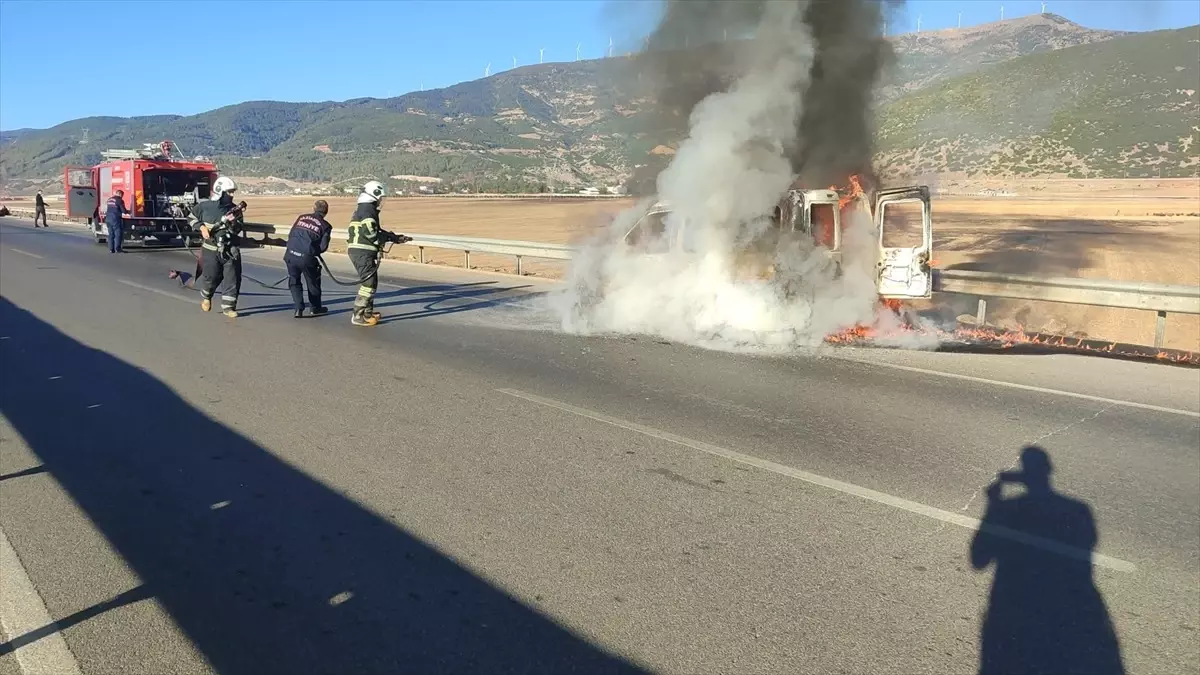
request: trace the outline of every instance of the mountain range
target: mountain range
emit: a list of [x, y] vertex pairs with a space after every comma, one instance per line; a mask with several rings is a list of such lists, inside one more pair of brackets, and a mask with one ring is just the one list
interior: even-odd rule
[[[662, 125], [635, 81], [641, 55], [627, 57], [526, 66], [449, 87], [386, 98], [313, 103], [247, 102], [191, 116], [94, 117], [70, 121], [45, 130], [24, 129], [0, 132], [0, 175], [8, 180], [57, 177], [65, 164], [94, 164], [103, 149], [138, 147], [170, 138], [187, 154], [213, 157], [224, 172], [237, 176], [276, 176], [300, 181], [330, 182], [364, 175], [441, 177], [446, 185], [492, 191], [538, 191], [625, 183], [664, 164], [686, 130]], [[1200, 153], [1194, 143], [1200, 127], [1200, 26], [1142, 33], [1092, 30], [1051, 13], [970, 27], [889, 37], [899, 58], [878, 86], [876, 162], [882, 175], [897, 180], [950, 172], [995, 176], [1192, 176], [1200, 169]], [[678, 58], [717, 58], [727, 44], [690, 49]]]

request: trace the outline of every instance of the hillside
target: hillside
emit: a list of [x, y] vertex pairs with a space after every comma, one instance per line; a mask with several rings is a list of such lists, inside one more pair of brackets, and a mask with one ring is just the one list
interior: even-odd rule
[[970, 73], [985, 67], [1032, 54], [1099, 42], [1131, 33], [1089, 29], [1054, 14], [1040, 14], [962, 28], [904, 34], [890, 38], [894, 48], [901, 57], [894, 72], [884, 84], [881, 92], [883, 100], [888, 101], [941, 80]]
[[1200, 25], [1182, 29], [1129, 35], [1104, 42], [1026, 56], [945, 81], [904, 96], [879, 110], [878, 163], [886, 175], [915, 175], [957, 171], [993, 175], [1066, 175], [1072, 177], [1191, 176], [1200, 168], [1200, 153], [1194, 144], [1200, 125]]
[[[681, 129], [652, 130], [663, 118], [652, 116], [647, 93], [637, 87], [640, 57], [526, 66], [455, 86], [389, 98], [316, 103], [247, 102], [188, 117], [86, 118], [43, 130], [0, 131], [0, 174], [10, 179], [57, 176], [66, 163], [95, 163], [101, 150], [170, 138], [189, 154], [209, 154], [232, 175], [284, 177], [297, 180], [328, 181], [370, 174], [439, 176], [454, 184], [489, 190], [532, 190], [624, 182], [642, 165], [665, 161], [667, 154], [649, 155], [652, 148], [677, 142]], [[975, 27], [892, 37], [899, 61], [881, 84], [880, 159], [895, 174], [959, 170], [1111, 176], [1125, 168], [1114, 161], [1133, 151], [1140, 165], [1191, 174], [1188, 155], [1196, 108], [1194, 96], [1175, 92], [1196, 89], [1195, 28], [1146, 34], [1126, 34], [1086, 29], [1055, 15], [1039, 15]], [[736, 42], [675, 53], [670, 58], [724, 61]], [[1037, 149], [1057, 153], [1039, 163], [1026, 157]], [[1149, 115], [1138, 107], [1146, 100], [1155, 103]]]

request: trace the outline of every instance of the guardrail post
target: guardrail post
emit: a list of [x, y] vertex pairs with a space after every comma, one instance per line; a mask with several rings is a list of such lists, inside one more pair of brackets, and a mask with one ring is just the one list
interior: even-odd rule
[[987, 305], [986, 299], [982, 298], [978, 299], [976, 320], [977, 324], [982, 326], [985, 322]]
[[466, 269], [470, 269], [470, 253], [469, 249], [464, 251], [465, 255], [465, 267]]
[[1154, 348], [1161, 348], [1164, 346], [1165, 338], [1165, 325], [1167, 312], [1163, 311], [1158, 311], [1157, 314], [1154, 344]]
[[522, 256], [519, 255], [515, 256], [516, 260], [516, 274], [521, 277], [522, 273]]
[[423, 265], [425, 262], [425, 256], [424, 252], [425, 248], [424, 246], [418, 246], [419, 254], [419, 262]]

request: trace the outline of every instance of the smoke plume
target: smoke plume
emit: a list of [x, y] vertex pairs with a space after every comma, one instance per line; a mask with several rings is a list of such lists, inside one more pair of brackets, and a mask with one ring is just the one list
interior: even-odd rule
[[[881, 35], [882, 5], [871, 0], [670, 0], [638, 63], [658, 105], [656, 126], [686, 119], [687, 136], [656, 181], [658, 199], [671, 205], [662, 228], [636, 234], [645, 247], [636, 251], [626, 244], [626, 235], [654, 200], [647, 200], [616, 218], [603, 234], [585, 246], [572, 264], [566, 290], [551, 299], [565, 331], [585, 333], [607, 332], [655, 334], [677, 341], [727, 348], [789, 347], [818, 344], [830, 333], [861, 324], [872, 325], [895, 318], [877, 312], [875, 277], [877, 236], [869, 213], [853, 211], [844, 216], [840, 266], [808, 237], [783, 236], [771, 224], [776, 205], [796, 179], [812, 190], [843, 184], [855, 173], [872, 185], [872, 89], [891, 54]], [[774, 275], [746, 272], [772, 264]]]

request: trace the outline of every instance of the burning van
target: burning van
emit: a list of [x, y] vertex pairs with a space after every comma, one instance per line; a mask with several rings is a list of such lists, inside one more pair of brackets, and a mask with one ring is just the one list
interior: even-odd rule
[[[876, 286], [880, 297], [886, 299], [915, 299], [931, 297], [933, 283], [930, 263], [932, 252], [931, 193], [926, 185], [878, 190], [868, 197], [857, 177], [852, 177], [848, 188], [839, 191], [835, 188], [814, 190], [793, 186], [778, 203], [772, 215], [770, 231], [748, 246], [739, 257], [743, 273], [768, 279], [775, 275], [772, 248], [790, 237], [810, 237], [837, 265], [842, 261], [844, 228], [860, 214], [870, 218], [878, 235], [876, 271]], [[671, 223], [672, 207], [668, 202], [654, 202], [624, 235], [624, 244], [643, 255], [663, 255], [671, 251], [692, 252], [688, 223]]]

